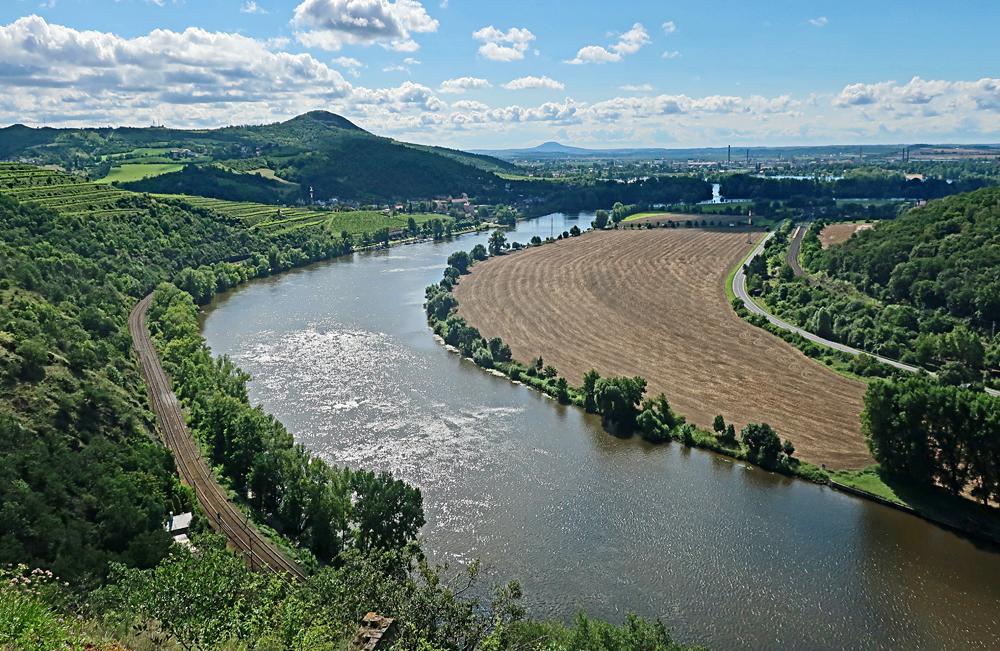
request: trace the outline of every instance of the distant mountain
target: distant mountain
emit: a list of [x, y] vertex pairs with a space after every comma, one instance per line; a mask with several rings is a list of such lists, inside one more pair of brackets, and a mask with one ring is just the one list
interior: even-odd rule
[[[18, 125], [0, 129], [0, 158], [60, 165], [72, 170], [85, 170], [94, 178], [104, 177], [113, 165], [187, 162], [189, 167], [220, 167], [228, 171], [223, 188], [213, 189], [216, 184], [204, 182], [191, 170], [160, 175], [155, 182], [135, 182], [134, 189], [170, 188], [175, 192], [213, 196], [223, 192], [229, 199], [241, 197], [241, 185], [248, 199], [278, 202], [307, 197], [311, 187], [315, 198], [382, 202], [468, 193], [471, 197], [498, 193], [505, 183], [496, 173], [516, 171], [514, 164], [488, 156], [401, 142], [372, 134], [342, 116], [324, 111], [313, 111], [279, 123], [204, 130], [183, 130], [158, 127], [138, 128], [34, 129]], [[259, 174], [263, 172], [293, 184], [261, 183]]]

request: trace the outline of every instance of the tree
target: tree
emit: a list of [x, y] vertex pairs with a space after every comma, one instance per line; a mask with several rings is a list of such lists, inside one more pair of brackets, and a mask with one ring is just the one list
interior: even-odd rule
[[493, 359], [497, 362], [505, 363], [511, 361], [512, 357], [512, 353], [510, 347], [504, 343], [502, 339], [498, 337], [493, 337], [486, 343]]
[[723, 434], [726, 428], [726, 424], [723, 415], [716, 415], [713, 421], [713, 430], [718, 434]]
[[502, 255], [507, 245], [507, 239], [503, 231], [497, 228], [490, 236], [488, 243], [488, 249], [490, 254], [496, 256]]
[[744, 427], [741, 433], [742, 440], [748, 449], [748, 456], [751, 461], [765, 467], [771, 468], [776, 465], [781, 448], [781, 442], [776, 432], [767, 424], [751, 423]]
[[462, 274], [467, 274], [472, 263], [471, 255], [464, 251], [456, 251], [449, 256], [447, 260], [448, 265], [457, 269]]
[[356, 497], [351, 514], [354, 524], [355, 546], [361, 550], [398, 550], [414, 539], [425, 522], [422, 506], [422, 496], [420, 490], [392, 477], [389, 473], [383, 472], [378, 474], [368, 471], [356, 471], [351, 474], [350, 485]]
[[642, 377], [622, 377], [600, 378], [595, 385], [595, 401], [598, 411], [601, 415], [604, 427], [613, 433], [624, 435], [631, 434], [634, 430], [638, 407], [646, 388], [646, 382]]
[[575, 237], [579, 236], [582, 232], [578, 225], [573, 225], [569, 231], [570, 236]]
[[596, 370], [592, 369], [584, 373], [582, 388], [584, 396], [584, 408], [589, 413], [597, 413], [596, 392], [596, 383], [601, 377]]
[[436, 321], [444, 321], [458, 306], [458, 302], [450, 292], [441, 290], [437, 292], [427, 301], [426, 310], [428, 316]]
[[600, 230], [606, 228], [608, 221], [608, 212], [605, 210], [597, 210], [595, 214], [595, 218], [593, 222], [593, 228]]
[[556, 382], [556, 398], [560, 404], [569, 404], [570, 401], [568, 383], [564, 377], [559, 377]]
[[470, 257], [475, 261], [481, 261], [487, 259], [488, 255], [487, 249], [481, 244], [476, 244], [470, 252]]
[[793, 457], [795, 450], [793, 443], [787, 438], [783, 443], [782, 448], [782, 452], [790, 459]]
[[611, 217], [612, 222], [616, 225], [623, 221], [627, 215], [628, 209], [620, 202], [615, 202], [612, 208]]
[[412, 216], [407, 218], [407, 229], [411, 236], [416, 236], [419, 230], [415, 220]]
[[518, 212], [510, 206], [502, 205], [496, 208], [493, 215], [493, 219], [496, 223], [508, 226], [515, 226], [518, 218]]

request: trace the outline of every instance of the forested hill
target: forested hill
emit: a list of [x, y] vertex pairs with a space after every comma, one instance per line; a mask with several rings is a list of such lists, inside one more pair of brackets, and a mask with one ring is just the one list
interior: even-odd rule
[[873, 229], [860, 231], [843, 243], [823, 250], [818, 237], [822, 223], [809, 230], [803, 242], [802, 260], [812, 272], [825, 273], [834, 282], [800, 283], [770, 298], [782, 315], [814, 329], [834, 340], [937, 371], [941, 379], [950, 384], [981, 383], [1000, 388], [1000, 261], [1000, 188], [988, 188], [939, 200], [908, 211], [896, 219], [879, 222]]
[[[0, 130], [0, 159], [59, 165], [71, 171], [85, 171], [92, 178], [102, 178], [115, 166], [128, 163], [159, 165], [172, 162], [221, 167], [236, 173], [260, 173], [290, 182], [285, 188], [273, 188], [273, 202], [283, 201], [291, 194], [304, 199], [312, 186], [315, 198], [382, 202], [466, 193], [471, 196], [497, 194], [505, 183], [494, 173], [516, 169], [510, 164], [490, 157], [439, 148], [403, 143], [369, 133], [344, 117], [324, 111], [314, 111], [280, 123], [252, 126], [234, 126], [211, 130], [180, 130], [155, 127], [143, 128], [32, 129], [18, 124]], [[166, 184], [185, 194], [185, 183], [197, 180], [193, 176], [170, 179]], [[260, 200], [261, 184], [246, 179], [254, 200]], [[231, 184], [226, 198], [233, 198]]]
[[1000, 320], [1000, 188], [989, 188], [946, 198], [909, 211], [897, 219], [879, 224], [877, 228], [860, 232], [842, 245], [828, 249], [822, 256], [822, 266], [832, 275], [852, 281], [865, 291], [887, 302], [907, 304], [917, 308], [946, 311], [953, 316], [969, 320], [970, 324], [984, 334], [991, 333], [994, 324]]

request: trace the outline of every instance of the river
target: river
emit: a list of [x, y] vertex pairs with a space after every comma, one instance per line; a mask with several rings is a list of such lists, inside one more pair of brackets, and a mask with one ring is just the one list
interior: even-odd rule
[[[253, 376], [249, 395], [282, 421], [306, 448], [335, 463], [389, 471], [422, 488], [427, 518], [423, 544], [434, 560], [459, 565], [480, 557], [490, 580], [519, 579], [534, 616], [568, 618], [579, 610], [618, 621], [628, 612], [662, 618], [681, 640], [723, 648], [845, 649], [850, 648], [994, 648], [1000, 633], [1000, 556], [917, 518], [819, 486], [778, 476], [677, 444], [658, 446], [607, 436], [597, 419], [485, 372], [445, 350], [433, 338], [422, 313], [423, 287], [439, 280], [448, 254], [486, 240], [487, 234], [358, 254], [257, 281], [219, 297], [206, 311], [202, 330], [214, 354], [227, 354]], [[508, 237], [520, 241], [589, 225], [592, 216], [553, 215], [522, 223]]]

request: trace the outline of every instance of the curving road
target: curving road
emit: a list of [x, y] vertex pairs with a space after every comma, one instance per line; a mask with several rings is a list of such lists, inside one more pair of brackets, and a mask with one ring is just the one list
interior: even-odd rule
[[227, 537], [231, 546], [243, 554], [251, 567], [270, 570], [282, 576], [289, 576], [297, 580], [304, 580], [306, 575], [302, 568], [284, 556], [273, 544], [248, 522], [246, 516], [230, 502], [201, 455], [186, 425], [180, 404], [174, 393], [154, 347], [146, 323], [146, 316], [153, 298], [151, 294], [140, 300], [130, 315], [128, 324], [142, 375], [146, 382], [151, 405], [156, 417], [163, 442], [173, 452], [179, 473], [183, 481], [192, 488], [213, 529]]
[[803, 277], [805, 274], [799, 262], [799, 252], [800, 254], [803, 239], [806, 232], [811, 225], [811, 222], [804, 222], [796, 227], [789, 245], [787, 253], [787, 261], [793, 272], [796, 277]]
[[[796, 333], [813, 343], [831, 348], [848, 354], [855, 355], [867, 354], [881, 362], [902, 370], [913, 373], [926, 372], [931, 375], [934, 373], [922, 368], [877, 355], [820, 337], [773, 315], [766, 311], [755, 302], [749, 294], [746, 288], [745, 265], [762, 252], [766, 244], [774, 234], [772, 230], [761, 240], [744, 262], [737, 270], [733, 277], [732, 290], [750, 312], [764, 317], [772, 324], [784, 330]], [[994, 396], [1000, 396], [1000, 391], [986, 387], [987, 394]]]

